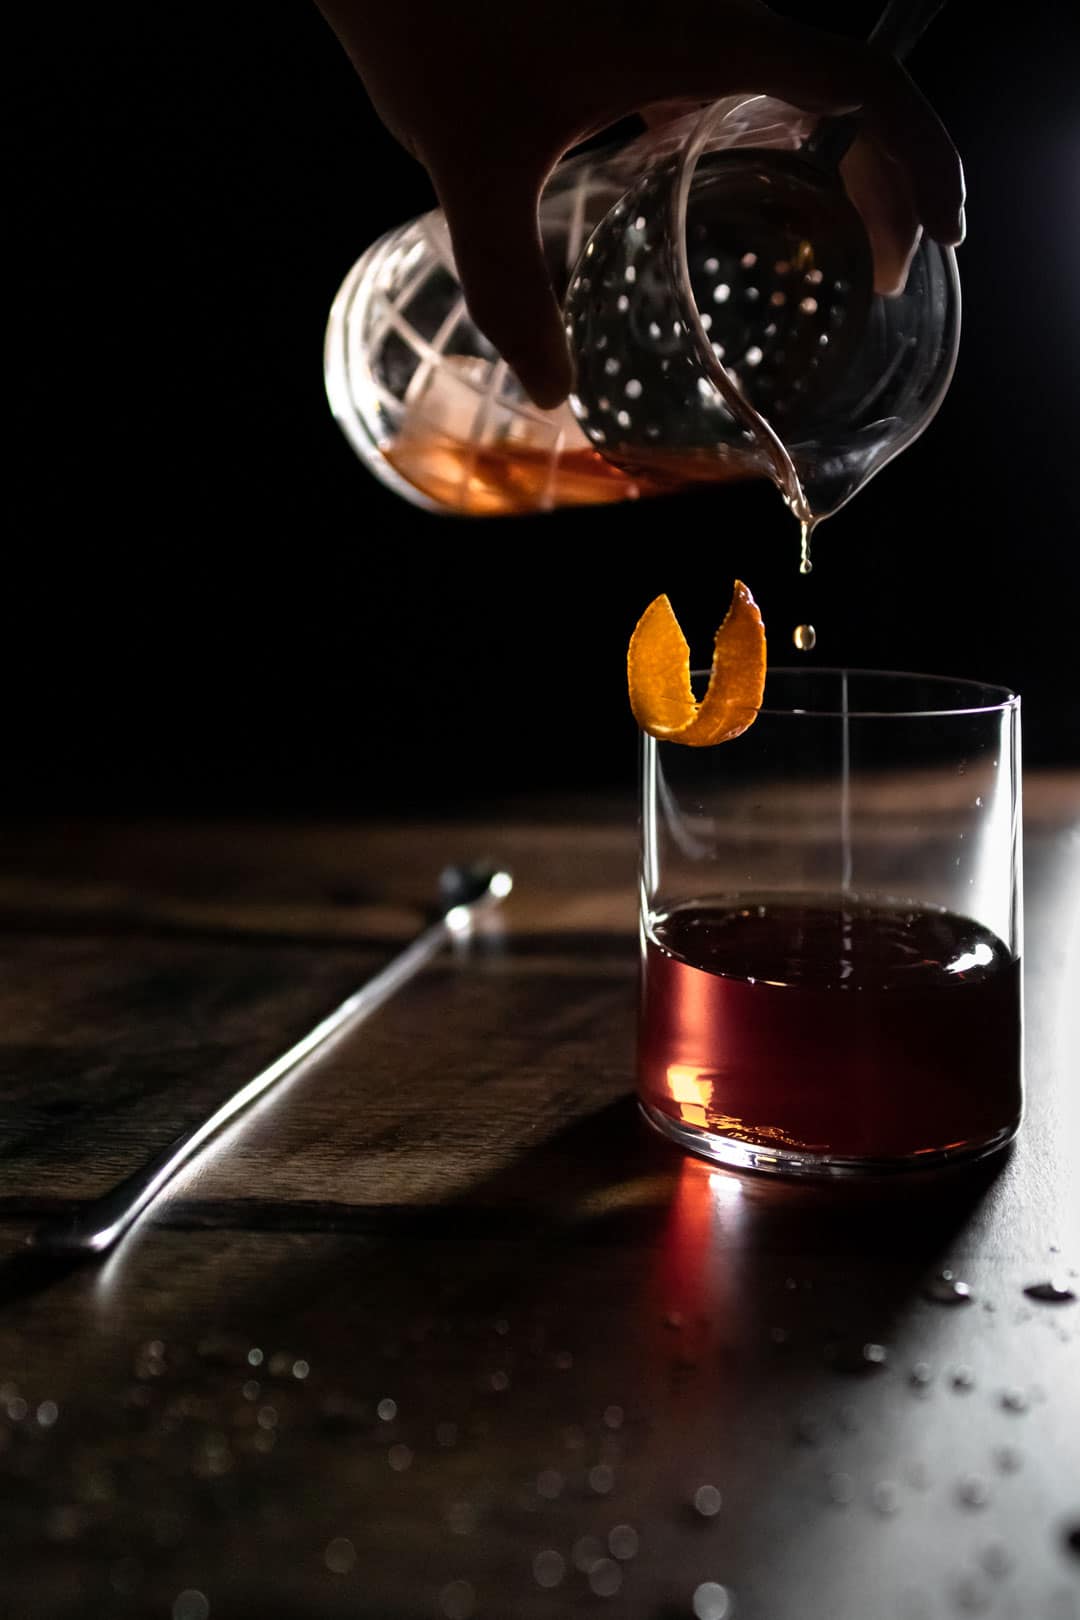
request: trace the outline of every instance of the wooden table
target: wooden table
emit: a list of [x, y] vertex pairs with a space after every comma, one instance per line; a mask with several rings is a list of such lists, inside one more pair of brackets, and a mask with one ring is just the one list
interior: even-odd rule
[[[65, 825], [9, 829], [0, 894], [4, 1063], [0, 1223], [8, 1256], [35, 1220], [102, 1190], [290, 1042], [410, 934], [442, 861], [496, 853], [518, 877], [507, 910], [225, 1138], [107, 1261], [32, 1291], [10, 1260], [0, 1267], [1, 1614], [20, 1620], [112, 1617], [420, 1617], [687, 1616], [733, 1614], [741, 1620], [909, 1620], [966, 1613], [1057, 1620], [1080, 1614], [1079, 1305], [1034, 1303], [1024, 1287], [1080, 1268], [1077, 1161], [1080, 1064], [1080, 775], [1033, 776], [1027, 784], [1028, 1118], [1016, 1151], [981, 1170], [884, 1188], [827, 1190], [712, 1173], [649, 1135], [632, 1104], [634, 827], [632, 809], [543, 807], [481, 826]], [[923, 1283], [945, 1264], [970, 1282], [975, 1302], [951, 1308], [925, 1298]]]

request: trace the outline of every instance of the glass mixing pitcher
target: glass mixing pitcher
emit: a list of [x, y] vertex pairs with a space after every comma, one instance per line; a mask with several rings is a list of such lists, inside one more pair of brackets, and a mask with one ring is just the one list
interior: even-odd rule
[[812, 152], [815, 118], [766, 96], [727, 98], [612, 150], [575, 157], [558, 166], [542, 198], [540, 224], [548, 268], [563, 309], [576, 372], [570, 403], [550, 412], [535, 407], [466, 311], [443, 215], [432, 212], [382, 237], [351, 269], [332, 304], [325, 341], [325, 380], [332, 413], [360, 458], [385, 484], [427, 509], [471, 515], [503, 515], [638, 498], [695, 484], [768, 475], [804, 522], [830, 515], [928, 425], [948, 389], [959, 339], [959, 286], [954, 251], [922, 237], [899, 295], [874, 293], [868, 241], [838, 183], [828, 188]]

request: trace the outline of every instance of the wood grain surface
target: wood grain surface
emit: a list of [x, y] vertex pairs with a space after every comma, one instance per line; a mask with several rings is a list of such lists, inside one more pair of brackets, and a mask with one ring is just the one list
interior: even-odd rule
[[[927, 1620], [970, 1613], [1027, 1620], [1074, 1620], [1080, 1612], [1080, 1305], [1037, 1303], [1023, 1289], [1058, 1275], [1080, 1290], [1080, 775], [1056, 774], [1027, 781], [1027, 1117], [1016, 1150], [979, 1169], [874, 1186], [827, 1189], [716, 1173], [649, 1135], [633, 1104], [635, 830], [632, 806], [544, 804], [479, 825], [53, 824], [7, 828], [0, 881], [0, 1615], [16, 1620], [111, 1616], [531, 1620], [602, 1613], [662, 1620]], [[518, 883], [503, 912], [222, 1138], [103, 1265], [50, 1276], [28, 1270], [19, 1247], [34, 1221], [106, 1189], [297, 1037], [416, 930], [443, 863], [478, 855], [507, 861]], [[971, 1284], [973, 1302], [949, 1307], [925, 1297], [925, 1282], [945, 1265]]]

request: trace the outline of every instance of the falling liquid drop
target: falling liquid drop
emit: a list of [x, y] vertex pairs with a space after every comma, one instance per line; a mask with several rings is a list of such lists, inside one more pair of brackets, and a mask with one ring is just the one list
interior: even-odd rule
[[1041, 1303], [1063, 1304], [1075, 1301], [1078, 1295], [1061, 1279], [1054, 1278], [1025, 1287], [1023, 1291], [1027, 1297]]
[[813, 565], [811, 557], [811, 540], [814, 524], [812, 519], [803, 519], [800, 524], [800, 554], [799, 573], [806, 576], [812, 571]]
[[922, 1290], [924, 1297], [932, 1302], [947, 1305], [964, 1305], [972, 1303], [974, 1297], [969, 1285], [956, 1277], [951, 1270], [945, 1269], [926, 1283]]
[[808, 652], [813, 650], [816, 644], [816, 631], [813, 625], [806, 623], [798, 624], [793, 633], [794, 646], [801, 651]]

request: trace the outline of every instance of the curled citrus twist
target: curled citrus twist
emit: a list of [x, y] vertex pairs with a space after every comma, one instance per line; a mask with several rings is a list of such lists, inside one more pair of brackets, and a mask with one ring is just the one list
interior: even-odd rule
[[666, 594], [658, 596], [645, 611], [634, 630], [628, 649], [628, 684], [632, 711], [641, 729], [655, 738], [701, 748], [736, 738], [753, 723], [761, 706], [766, 670], [766, 639], [761, 615], [747, 586], [736, 580], [730, 608], [715, 636], [712, 664], [707, 690], [700, 702], [695, 698], [690, 677], [690, 649]]

